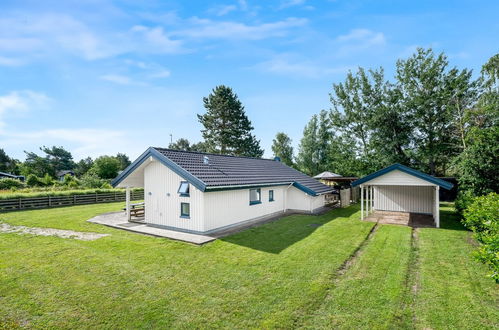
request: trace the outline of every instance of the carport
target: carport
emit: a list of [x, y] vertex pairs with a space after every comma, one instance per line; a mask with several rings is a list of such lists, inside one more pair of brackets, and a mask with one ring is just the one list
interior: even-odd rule
[[439, 204], [439, 188], [450, 190], [453, 186], [453, 184], [421, 172], [400, 164], [394, 164], [390, 166], [366, 176], [353, 182], [351, 187], [360, 186], [361, 192], [361, 218], [362, 220], [370, 214], [377, 212], [393, 212], [413, 214], [421, 214], [432, 215], [436, 228], [440, 227]]

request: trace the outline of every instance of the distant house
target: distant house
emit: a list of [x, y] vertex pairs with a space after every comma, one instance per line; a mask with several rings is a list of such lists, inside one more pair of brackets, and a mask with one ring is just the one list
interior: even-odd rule
[[61, 170], [56, 172], [56, 176], [59, 181], [64, 181], [64, 179], [66, 175], [75, 176], [75, 175], [74, 171], [70, 170]]
[[325, 171], [313, 177], [319, 180], [323, 183], [330, 186], [338, 186], [349, 187], [351, 183], [352, 182], [358, 179], [357, 177], [345, 177], [341, 175], [327, 171]]
[[24, 176], [11, 174], [10, 173], [0, 172], [0, 179], [5, 178], [7, 178], [16, 179], [24, 182], [25, 178]]
[[144, 187], [145, 203], [145, 223], [170, 229], [205, 234], [222, 230], [245, 223], [263, 220], [290, 211], [305, 213], [313, 213], [323, 208], [325, 204], [325, 195], [333, 193], [334, 189], [276, 160], [182, 151], [151, 147], [120, 174], [111, 184], [116, 187]]

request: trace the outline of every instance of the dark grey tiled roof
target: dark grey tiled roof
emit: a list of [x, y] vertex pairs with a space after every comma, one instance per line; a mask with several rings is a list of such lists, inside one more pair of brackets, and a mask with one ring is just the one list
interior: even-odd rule
[[[317, 180], [287, 166], [281, 162], [267, 159], [244, 157], [228, 156], [224, 155], [182, 151], [160, 148], [153, 148], [194, 176], [205, 183], [208, 189], [225, 186], [253, 185], [258, 184], [289, 183], [295, 183], [304, 187], [314, 193], [319, 194], [331, 192], [333, 189], [321, 183]], [[209, 157], [209, 165], [204, 164], [204, 156]]]

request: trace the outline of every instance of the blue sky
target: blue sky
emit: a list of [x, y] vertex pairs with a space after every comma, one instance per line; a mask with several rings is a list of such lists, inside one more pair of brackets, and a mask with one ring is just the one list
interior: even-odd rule
[[277, 131], [287, 132], [297, 147], [304, 126], [313, 114], [330, 107], [329, 96], [332, 84], [343, 80], [347, 71], [359, 67], [384, 67], [388, 76], [392, 76], [395, 60], [409, 56], [418, 45], [446, 52], [452, 65], [478, 70], [485, 61], [499, 51], [499, 1], [318, 1], [293, 0], [271, 1], [130, 1], [83, 0], [75, 1], [17, 1], [1, 0], [0, 5], [0, 146], [10, 155], [23, 160], [25, 151], [37, 151], [40, 146], [62, 145], [72, 151], [75, 158], [124, 152], [134, 158], [149, 146], [167, 146], [171, 133], [174, 139], [184, 137], [196, 143], [201, 138], [196, 113], [203, 113], [202, 97], [208, 95], [213, 87], [220, 84], [230, 85], [243, 102], [267, 157], [271, 156], [270, 144]]

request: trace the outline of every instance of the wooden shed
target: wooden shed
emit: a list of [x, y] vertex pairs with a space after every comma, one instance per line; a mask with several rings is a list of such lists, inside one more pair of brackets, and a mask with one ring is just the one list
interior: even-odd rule
[[371, 212], [376, 211], [384, 211], [401, 212], [432, 215], [436, 227], [440, 227], [439, 204], [439, 189], [441, 188], [449, 190], [453, 187], [453, 183], [448, 182], [400, 164], [394, 164], [390, 166], [366, 176], [353, 182], [352, 187], [360, 186], [361, 190], [361, 209], [362, 219]]

